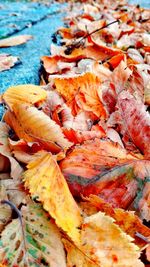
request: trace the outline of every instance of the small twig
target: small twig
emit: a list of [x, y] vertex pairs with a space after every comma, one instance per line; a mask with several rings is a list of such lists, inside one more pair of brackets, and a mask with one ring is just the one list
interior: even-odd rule
[[75, 42], [70, 45], [68, 45], [64, 52], [68, 55], [72, 53], [73, 49], [77, 48], [78, 47], [82, 44], [82, 41], [90, 36], [95, 33], [100, 31], [101, 30], [106, 28], [115, 23], [119, 23], [119, 20], [115, 20], [115, 21], [109, 23], [104, 26], [93, 31], [89, 33], [88, 33], [82, 37], [79, 41]]

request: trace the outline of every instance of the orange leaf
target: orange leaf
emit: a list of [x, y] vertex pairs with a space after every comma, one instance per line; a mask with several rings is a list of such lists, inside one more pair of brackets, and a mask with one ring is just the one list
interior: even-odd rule
[[60, 70], [58, 70], [58, 64], [57, 66], [58, 61], [62, 58], [61, 57], [56, 55], [57, 56], [42, 56], [41, 58], [41, 62], [42, 60], [45, 69], [47, 73], [51, 74], [56, 73]]
[[68, 104], [70, 104], [74, 99], [75, 97], [75, 101], [77, 98], [77, 103], [80, 109], [83, 110], [87, 111], [91, 111], [98, 117], [106, 118], [106, 112], [100, 99], [98, 95], [101, 89], [100, 88], [100, 82], [98, 78], [94, 74], [90, 73], [86, 73], [84, 74], [76, 77], [66, 78], [61, 79], [57, 78], [54, 79], [54, 83], [56, 87], [56, 90], [64, 97]]

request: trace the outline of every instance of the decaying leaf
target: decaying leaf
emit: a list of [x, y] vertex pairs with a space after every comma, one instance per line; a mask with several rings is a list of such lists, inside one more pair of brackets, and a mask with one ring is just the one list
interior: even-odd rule
[[65, 255], [59, 232], [56, 226], [52, 220], [47, 215], [38, 204], [31, 203], [21, 209], [22, 219], [14, 219], [8, 224], [4, 230], [1, 235], [0, 252], [0, 258], [1, 264], [5, 264], [12, 267], [18, 266], [22, 267], [27, 266], [46, 266], [44, 265], [55, 267], [66, 267]]
[[19, 177], [21, 174], [23, 170], [22, 169], [18, 162], [14, 159], [11, 153], [8, 143], [8, 136], [9, 128], [5, 123], [1, 122], [0, 123], [0, 154], [6, 158], [8, 158], [10, 162], [11, 168], [11, 177], [13, 177], [15, 179], [19, 178]]
[[131, 94], [127, 92], [123, 92], [119, 97], [119, 105], [123, 121], [124, 121], [124, 126], [126, 129], [129, 136], [133, 142], [145, 155], [148, 159], [150, 156], [150, 147], [146, 144], [150, 144], [150, 118], [149, 114], [146, 110], [145, 105], [135, 99]]
[[2, 97], [3, 100], [11, 110], [13, 110], [13, 106], [16, 105], [23, 103], [27, 103], [32, 105], [42, 101], [46, 99], [47, 95], [46, 91], [39, 86], [34, 85], [30, 84], [26, 84], [28, 85], [20, 85], [8, 88]]
[[79, 207], [78, 207], [69, 190], [66, 182], [59, 168], [55, 159], [51, 154], [47, 152], [41, 153], [41, 157], [37, 159], [30, 162], [27, 166], [27, 170], [23, 175], [25, 183], [25, 187], [28, 188], [33, 198], [35, 197], [42, 202], [45, 210], [49, 212], [49, 213], [55, 220], [57, 225], [63, 229], [69, 235], [71, 239], [79, 243], [80, 236], [79, 235], [79, 231], [78, 227], [80, 226], [82, 221]]
[[0, 232], [2, 231], [5, 226], [9, 221], [11, 219], [11, 215], [12, 213], [11, 208], [7, 205], [6, 204], [2, 205], [1, 202], [2, 200], [6, 200], [8, 199], [7, 194], [5, 188], [1, 183], [1, 180], [0, 182]]
[[8, 47], [20, 45], [27, 42], [28, 40], [32, 39], [32, 36], [30, 35], [17, 35], [19, 36], [10, 37], [3, 39], [0, 40], [0, 47]]
[[18, 61], [18, 57], [9, 55], [7, 54], [0, 54], [0, 72], [3, 71], [8, 70], [15, 65]]
[[139, 218], [135, 213], [134, 211], [128, 211], [118, 208], [113, 208], [112, 205], [95, 195], [90, 195], [88, 199], [87, 197], [84, 202], [80, 203], [80, 206], [88, 216], [96, 213], [99, 211], [104, 212], [105, 214], [110, 216], [115, 219], [115, 223], [126, 233], [128, 234], [135, 239], [135, 242], [138, 246], [143, 247], [148, 243], [142, 239], [138, 238], [136, 234], [138, 233], [142, 235], [144, 237], [148, 239], [150, 236], [150, 229], [142, 223], [142, 222]]
[[31, 137], [32, 141], [36, 141], [37, 140], [42, 143], [49, 145], [51, 148], [55, 142], [56, 144], [56, 150], [58, 153], [61, 149], [61, 146], [64, 150], [65, 149], [69, 148], [72, 144], [65, 138], [59, 125], [58, 125], [45, 114], [41, 111], [36, 108], [26, 104], [17, 104], [19, 105], [13, 107], [16, 119], [17, 120], [19, 125], [25, 134], [25, 136], [19, 136], [20, 134], [19, 135], [20, 130], [17, 131], [19, 137], [24, 139], [26, 141], [30, 141], [25, 139], [26, 134], [27, 136]]
[[133, 243], [133, 238], [123, 232], [120, 227], [116, 225], [114, 220], [110, 217], [101, 212], [95, 214], [85, 218], [82, 226], [81, 233], [81, 239], [82, 245], [78, 248], [77, 248], [71, 244], [65, 241], [64, 243], [68, 254], [67, 256], [68, 262], [68, 266], [71, 267], [75, 266], [79, 267], [83, 266], [88, 267], [99, 266], [104, 267], [115, 266], [130, 267], [135, 266], [144, 267], [144, 265], [139, 259], [140, 255], [140, 251], [138, 247]]
[[[142, 262], [138, 259], [140, 256], [140, 251], [138, 247], [132, 243], [133, 239], [128, 235], [127, 235], [115, 224], [113, 219], [101, 212], [98, 213], [89, 217], [85, 218], [81, 233], [81, 237], [84, 250], [88, 256], [94, 260], [98, 264], [101, 266], [108, 267], [113, 265], [116, 266], [144, 266]], [[94, 249], [94, 254], [92, 253]]]
[[100, 82], [98, 78], [94, 74], [90, 73], [84, 73], [86, 74], [82, 75], [76, 77], [60, 79], [56, 78], [54, 79], [54, 83], [56, 87], [56, 90], [64, 97], [68, 104], [72, 104], [71, 103], [75, 98], [79, 109], [87, 111], [91, 111], [98, 117], [106, 118], [106, 112], [104, 107], [103, 106], [99, 96], [100, 94]]

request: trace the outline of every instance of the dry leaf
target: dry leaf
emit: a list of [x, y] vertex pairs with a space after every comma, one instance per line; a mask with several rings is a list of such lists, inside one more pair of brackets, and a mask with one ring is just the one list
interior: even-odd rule
[[23, 103], [27, 103], [32, 105], [42, 101], [46, 99], [47, 95], [47, 92], [39, 86], [34, 85], [30, 84], [26, 84], [28, 85], [21, 85], [10, 87], [9, 87], [3, 95], [2, 98], [3, 100], [11, 110], [13, 110], [13, 106]]
[[74, 267], [72, 266], [81, 267], [81, 266], [88, 267], [100, 266], [103, 267], [110, 267], [114, 266], [123, 267], [131, 267], [135, 266], [144, 267], [144, 264], [139, 260], [140, 255], [140, 251], [138, 247], [133, 243], [133, 238], [123, 232], [119, 226], [115, 224], [115, 221], [110, 217], [101, 212], [99, 212], [91, 216], [85, 218], [81, 230], [81, 240], [82, 244], [78, 248], [74, 246], [65, 240], [64, 243], [68, 254], [67, 257], [69, 267]]
[[60, 79], [56, 78], [54, 79], [54, 83], [56, 87], [56, 90], [64, 97], [68, 104], [72, 104], [71, 103], [74, 99], [80, 109], [86, 111], [92, 111], [97, 117], [106, 118], [106, 112], [99, 97], [100, 86], [100, 82], [98, 78], [94, 74], [90, 73], [86, 73], [77, 77], [68, 78]]
[[9, 55], [7, 54], [0, 54], [0, 72], [3, 71], [8, 70], [15, 65], [18, 61], [18, 57]]
[[1, 202], [3, 200], [8, 200], [8, 198], [5, 188], [1, 183], [1, 180], [0, 183], [0, 232], [2, 231], [6, 224], [10, 221], [12, 213], [11, 208], [7, 205], [6, 204], [2, 205]]
[[110, 217], [99, 211], [98, 213], [89, 217], [85, 218], [84, 223], [82, 226], [81, 236], [82, 244], [83, 251], [96, 263], [100, 266], [104, 267], [119, 266], [127, 267], [139, 266], [144, 267], [144, 265], [139, 259], [140, 255], [140, 251], [138, 247], [133, 244], [133, 240], [130, 236], [125, 234], [114, 222], [114, 220]]
[[37, 203], [35, 204], [31, 203], [21, 209], [22, 219], [14, 219], [9, 223], [1, 234], [0, 253], [0, 260], [2, 264], [7, 264], [8, 267], [11, 266], [13, 267], [16, 266], [22, 267], [27, 266], [39, 266], [44, 267], [46, 263], [47, 266], [58, 267], [66, 267], [65, 255], [59, 232], [56, 226], [51, 219], [47, 217], [47, 215]]
[[79, 207], [78, 207], [69, 190], [66, 182], [59, 168], [55, 159], [51, 154], [47, 152], [41, 153], [41, 157], [37, 159], [30, 162], [27, 166], [27, 170], [23, 175], [25, 183], [26, 188], [28, 188], [33, 198], [35, 197], [42, 202], [45, 210], [49, 212], [49, 213], [55, 220], [57, 225], [63, 229], [69, 235], [71, 239], [79, 243], [80, 236], [79, 235], [79, 231], [78, 227], [79, 227], [82, 221]]
[[[19, 105], [13, 107], [14, 111], [18, 124], [21, 128], [22, 130], [25, 134], [24, 136], [20, 135], [20, 130], [16, 131], [18, 136], [26, 141], [37, 141], [43, 143], [51, 148], [52, 146], [52, 149], [56, 147], [56, 152], [60, 152], [61, 148], [66, 149], [68, 149], [72, 144], [65, 138], [59, 125], [58, 125], [45, 114], [41, 111], [34, 107], [32, 107], [26, 104], [17, 104]], [[30, 138], [26, 140], [26, 135]]]
[[8, 47], [20, 45], [25, 43], [29, 40], [33, 38], [32, 37], [31, 35], [17, 35], [19, 36], [10, 37], [3, 39], [0, 40], [0, 47]]
[[0, 154], [5, 157], [9, 159], [11, 167], [11, 177], [13, 177], [15, 179], [19, 178], [22, 172], [22, 169], [18, 162], [13, 158], [8, 144], [8, 134], [9, 130], [8, 126], [4, 123], [1, 122], [0, 125]]

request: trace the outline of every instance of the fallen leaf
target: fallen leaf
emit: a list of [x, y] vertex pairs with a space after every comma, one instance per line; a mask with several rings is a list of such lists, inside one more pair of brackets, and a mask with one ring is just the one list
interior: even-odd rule
[[65, 255], [59, 232], [56, 226], [53, 222], [42, 209], [36, 202], [36, 204], [32, 203], [21, 209], [22, 219], [14, 219], [9, 223], [1, 234], [1, 241], [0, 248], [1, 246], [0, 254], [1, 264], [7, 264], [7, 266], [35, 266], [39, 265], [44, 267], [46, 265], [54, 267], [66, 267]]
[[101, 101], [99, 97], [100, 86], [100, 82], [98, 78], [94, 74], [90, 73], [85, 73], [85, 74], [75, 77], [63, 79], [59, 79], [55, 78], [54, 83], [56, 87], [57, 92], [61, 94], [64, 98], [67, 101], [68, 105], [75, 99], [75, 101], [79, 107], [80, 110], [88, 111], [92, 111], [97, 117], [106, 118], [106, 112]]
[[0, 72], [3, 71], [8, 70], [15, 65], [18, 61], [18, 57], [9, 55], [10, 54], [0, 54]]
[[23, 103], [27, 103], [33, 105], [38, 103], [41, 102], [46, 99], [47, 95], [47, 92], [39, 86], [34, 85], [30, 84], [26, 84], [28, 85], [21, 85], [10, 87], [9, 87], [3, 95], [2, 98], [6, 105], [12, 110], [13, 110], [13, 106]]
[[23, 170], [22, 169], [18, 162], [14, 159], [11, 153], [8, 142], [8, 135], [9, 129], [7, 125], [5, 123], [1, 122], [0, 123], [0, 154], [6, 158], [8, 158], [10, 162], [11, 168], [11, 177], [15, 178], [13, 179], [18, 179], [20, 176]]
[[29, 40], [33, 38], [31, 35], [17, 35], [19, 36], [10, 37], [3, 39], [0, 40], [0, 47], [8, 47], [20, 45], [25, 43]]
[[[142, 152], [145, 156], [145, 157], [149, 158], [150, 156], [150, 147], [146, 144], [150, 143], [150, 119], [149, 114], [146, 110], [146, 108], [143, 103], [142, 103], [134, 98], [129, 92], [122, 92], [119, 97], [119, 102], [118, 102], [123, 122], [124, 122], [124, 126], [130, 138], [133, 142]], [[140, 132], [139, 130], [140, 127]]]
[[150, 236], [150, 229], [146, 226], [144, 225], [140, 219], [135, 213], [134, 211], [128, 211], [118, 208], [114, 208], [107, 202], [95, 195], [90, 195], [89, 198], [84, 199], [87, 202], [81, 202], [80, 207], [84, 209], [86, 216], [88, 215], [88, 216], [96, 213], [99, 211], [104, 212], [105, 214], [110, 216], [115, 219], [115, 223], [126, 233], [128, 234], [135, 239], [135, 243], [142, 248], [143, 247], [148, 243], [136, 236], [137, 232], [143, 236], [148, 239]]
[[110, 217], [99, 211], [98, 213], [84, 219], [84, 223], [82, 226], [81, 236], [82, 244], [83, 251], [96, 263], [100, 266], [106, 267], [117, 266], [124, 266], [124, 267], [128, 266], [132, 267], [133, 266], [145, 266], [139, 259], [140, 255], [140, 251], [138, 247], [133, 243], [133, 238], [126, 234], [116, 225], [114, 220]]
[[1, 201], [6, 200], [8, 199], [6, 191], [4, 186], [1, 183], [0, 188], [0, 232], [4, 229], [5, 225], [10, 221], [12, 213], [11, 208], [7, 205], [6, 204], [2, 205], [1, 202]]
[[57, 225], [65, 231], [69, 235], [71, 239], [79, 243], [80, 238], [79, 231], [79, 227], [82, 221], [79, 207], [78, 207], [69, 190], [66, 182], [55, 159], [51, 154], [47, 152], [41, 153], [41, 157], [37, 159], [30, 162], [27, 166], [27, 171], [24, 172], [23, 178], [25, 183], [25, 187], [29, 189], [29, 191], [33, 198], [35, 197], [42, 202], [44, 209], [49, 212], [49, 213], [55, 220]]
[[[19, 136], [20, 130], [16, 131], [18, 136], [26, 141], [38, 141], [45, 144], [46, 145], [53, 149], [53, 147], [57, 149], [58, 147], [58, 153], [62, 148], [64, 149], [68, 149], [72, 144], [65, 138], [59, 125], [58, 125], [45, 114], [41, 111], [34, 107], [32, 107], [26, 104], [17, 104], [19, 105], [13, 107], [16, 119], [18, 124], [21, 128], [22, 130], [25, 134], [25, 136]], [[28, 140], [26, 140], [26, 136], [30, 136]], [[55, 145], [56, 142], [56, 147]]]
[[115, 220], [101, 212], [95, 214], [85, 218], [81, 230], [81, 246], [77, 247], [65, 240], [64, 243], [67, 253], [68, 266], [71, 267], [75, 266], [79, 267], [83, 266], [88, 267], [100, 266], [105, 267], [117, 266], [130, 267], [135, 266], [144, 267], [144, 265], [139, 258], [140, 256], [140, 250], [133, 242], [133, 238], [123, 232], [119, 226], [115, 224]]

